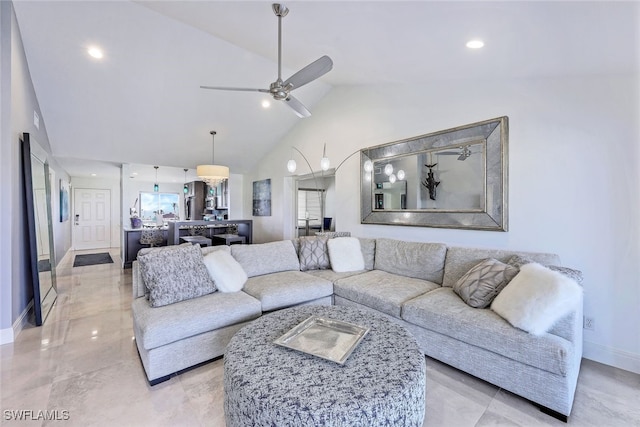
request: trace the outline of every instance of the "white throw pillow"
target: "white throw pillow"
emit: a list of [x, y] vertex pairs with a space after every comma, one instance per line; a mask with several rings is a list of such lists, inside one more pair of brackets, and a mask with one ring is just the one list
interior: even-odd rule
[[203, 261], [219, 292], [236, 292], [240, 291], [247, 280], [247, 275], [240, 264], [235, 260], [229, 252], [225, 251], [214, 251], [203, 257]]
[[365, 267], [364, 258], [362, 254], [359, 239], [352, 237], [340, 237], [327, 240], [327, 243], [331, 267], [336, 272], [347, 272], [364, 270]]
[[520, 271], [496, 297], [491, 305], [491, 309], [514, 326], [535, 335], [543, 335], [559, 320], [575, 309], [581, 301], [582, 289], [576, 282], [560, 273], [551, 270], [537, 263], [522, 265]]

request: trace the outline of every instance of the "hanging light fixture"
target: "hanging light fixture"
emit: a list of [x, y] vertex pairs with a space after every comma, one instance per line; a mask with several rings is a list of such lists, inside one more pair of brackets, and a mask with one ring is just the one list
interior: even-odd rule
[[156, 192], [160, 191], [159, 190], [158, 177], [157, 179], [158, 170], [159, 166], [154, 166], [155, 170], [155, 182], [153, 187], [153, 191]]
[[329, 169], [330, 165], [330, 161], [328, 157], [326, 155], [326, 144], [325, 142], [323, 149], [323, 156], [320, 161], [320, 166], [322, 171], [326, 171]]
[[190, 191], [189, 190], [187, 183], [187, 173], [188, 169], [186, 168], [184, 169], [183, 169], [185, 173], [184, 184], [183, 189], [183, 193], [186, 194]]
[[212, 164], [208, 165], [197, 165], [197, 174], [200, 179], [209, 185], [213, 187], [226, 180], [229, 178], [229, 169], [227, 166], [215, 165], [214, 155], [215, 147], [215, 139], [216, 131], [211, 130], [210, 133], [212, 136], [213, 143], [212, 158]]

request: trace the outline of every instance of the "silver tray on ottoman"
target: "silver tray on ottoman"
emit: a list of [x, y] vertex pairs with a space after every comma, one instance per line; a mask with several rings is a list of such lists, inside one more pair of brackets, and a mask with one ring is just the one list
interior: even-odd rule
[[349, 356], [369, 331], [369, 329], [351, 323], [315, 316], [311, 316], [274, 341], [275, 344], [319, 357], [343, 365]]

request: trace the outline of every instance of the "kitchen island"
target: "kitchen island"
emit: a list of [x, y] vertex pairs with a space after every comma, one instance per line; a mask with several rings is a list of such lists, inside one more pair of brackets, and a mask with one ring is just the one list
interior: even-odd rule
[[[189, 221], [167, 221], [162, 228], [163, 241], [159, 246], [180, 244], [180, 237], [192, 235], [194, 233], [201, 233], [206, 237], [211, 239], [213, 236], [221, 234], [228, 234], [237, 227], [237, 235], [243, 237], [246, 244], [252, 243], [252, 220], [224, 220], [218, 221], [193, 220]], [[140, 243], [140, 238], [144, 227], [138, 228], [124, 228], [123, 247], [123, 268], [131, 268], [132, 262], [136, 259], [138, 251], [143, 248], [148, 246]], [[220, 244], [224, 244], [225, 239], [212, 238], [213, 245]]]

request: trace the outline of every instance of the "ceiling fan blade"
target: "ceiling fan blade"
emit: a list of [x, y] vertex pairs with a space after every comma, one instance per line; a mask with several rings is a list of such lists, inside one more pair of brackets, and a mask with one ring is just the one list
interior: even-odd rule
[[293, 109], [297, 116], [301, 118], [305, 118], [311, 116], [310, 111], [298, 100], [294, 96], [289, 95], [286, 99], [282, 100], [287, 103], [287, 105]]
[[287, 79], [283, 84], [284, 87], [291, 85], [293, 89], [300, 87], [320, 77], [328, 72], [332, 69], [333, 63], [329, 57], [325, 55], [300, 70]]
[[267, 89], [261, 89], [247, 88], [225, 87], [204, 86], [200, 86], [200, 88], [207, 89], [216, 90], [237, 91], [256, 92], [269, 93], [271, 92]]
[[456, 152], [450, 151], [448, 152], [437, 152], [434, 154], [439, 155], [460, 155], [460, 152]]

